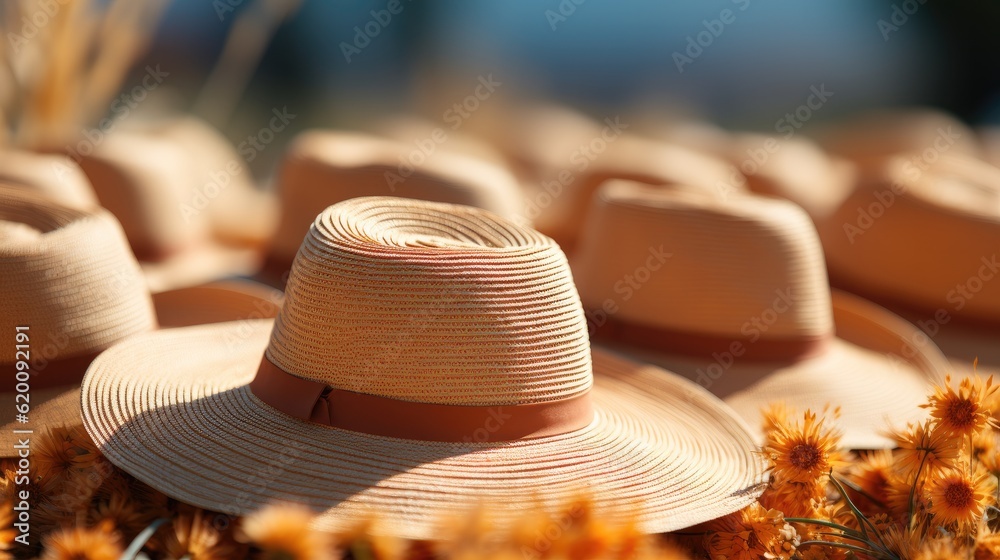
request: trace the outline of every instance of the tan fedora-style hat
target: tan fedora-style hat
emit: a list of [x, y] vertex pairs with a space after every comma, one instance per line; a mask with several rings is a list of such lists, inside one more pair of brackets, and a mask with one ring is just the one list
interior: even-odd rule
[[[80, 384], [87, 366], [98, 353], [132, 335], [156, 329], [158, 313], [161, 326], [182, 326], [221, 321], [274, 317], [281, 305], [280, 292], [247, 281], [219, 283], [151, 295], [118, 221], [104, 209], [82, 210], [61, 206], [43, 195], [0, 184], [0, 279], [5, 290], [0, 297], [0, 326], [10, 332], [13, 340], [0, 354], [0, 366], [9, 373], [0, 391], [0, 457], [16, 454], [13, 444], [29, 435], [17, 434], [13, 430], [28, 429], [39, 435], [46, 426], [81, 423]], [[16, 370], [18, 361], [31, 366], [26, 386], [28, 397], [18, 397]], [[15, 404], [28, 403], [28, 423], [17, 422]], [[16, 347], [13, 338], [18, 331], [24, 333], [23, 347]]]
[[609, 125], [603, 132], [579, 145], [577, 152], [566, 161], [564, 168], [551, 170], [536, 184], [539, 194], [528, 202], [534, 202], [538, 216], [528, 215], [534, 219], [539, 230], [557, 241], [567, 253], [572, 253], [583, 229], [585, 217], [592, 197], [602, 183], [612, 179], [622, 179], [653, 185], [670, 185], [681, 184], [700, 188], [710, 191], [719, 191], [721, 185], [728, 185], [739, 172], [723, 160], [701, 152], [663, 142], [623, 134], [617, 137]]
[[[262, 258], [259, 240], [229, 231], [219, 224], [241, 220], [251, 228], [260, 227], [260, 238], [266, 238], [273, 229], [273, 217], [266, 212], [248, 212], [247, 208], [267, 208], [256, 198], [244, 205], [244, 194], [252, 193], [252, 187], [240, 187], [250, 177], [240, 157], [220, 157], [217, 142], [198, 141], [189, 123], [158, 126], [123, 128], [105, 136], [90, 154], [81, 155], [80, 164], [90, 180], [101, 204], [118, 218], [154, 292], [192, 286], [230, 276], [252, 274], [259, 266]], [[216, 218], [233, 212], [240, 218]]]
[[98, 207], [98, 200], [86, 176], [77, 164], [67, 156], [7, 148], [0, 150], [0, 181], [10, 187], [19, 187], [41, 193], [57, 201], [64, 206], [81, 210], [89, 210]]
[[383, 532], [411, 538], [435, 537], [441, 516], [465, 512], [479, 501], [496, 508], [497, 522], [506, 523], [534, 504], [555, 505], [585, 490], [593, 495], [597, 509], [615, 519], [633, 515], [643, 532], [675, 531], [752, 504], [767, 478], [747, 426], [723, 403], [696, 385], [660, 369], [590, 349], [584, 315], [564, 254], [550, 238], [479, 208], [386, 197], [366, 197], [345, 201], [323, 211], [314, 221], [294, 262], [282, 310], [274, 323], [210, 325], [152, 333], [106, 351], [91, 366], [84, 382], [85, 426], [111, 462], [168, 495], [189, 504], [241, 515], [275, 500], [304, 502], [319, 512], [318, 526], [338, 530], [373, 515], [384, 521]]
[[423, 200], [468, 205], [483, 208], [507, 218], [521, 219], [523, 204], [522, 194], [515, 178], [503, 167], [465, 155], [445, 152], [433, 137], [425, 138], [423, 146], [360, 133], [315, 130], [302, 133], [293, 142], [286, 154], [279, 173], [278, 187], [281, 204], [280, 224], [271, 244], [261, 279], [281, 288], [302, 241], [316, 215], [332, 204], [355, 197], [388, 195]]
[[979, 160], [950, 153], [939, 155], [932, 163], [918, 153], [897, 155], [871, 167], [862, 176], [854, 193], [827, 219], [818, 224], [833, 283], [886, 305], [921, 327], [952, 361], [956, 374], [970, 374], [976, 356], [984, 373], [1000, 373], [1000, 181], [1000, 169]]
[[918, 344], [912, 341], [916, 328], [874, 304], [829, 289], [816, 228], [801, 208], [787, 201], [751, 195], [712, 196], [697, 189], [657, 189], [629, 182], [612, 182], [596, 195], [573, 269], [595, 340], [693, 379], [727, 402], [753, 426], [760, 426], [760, 408], [780, 399], [793, 407], [819, 409], [828, 404], [840, 407], [845, 446], [856, 448], [890, 447], [894, 444], [880, 433], [890, 425], [915, 418], [930, 384], [943, 378], [947, 363], [932, 343]]
[[836, 209], [849, 195], [855, 185], [856, 167], [846, 159], [827, 154], [814, 142], [803, 137], [787, 138], [776, 138], [758, 134], [739, 134], [732, 137], [728, 154], [729, 160], [740, 169], [746, 180], [746, 186], [751, 192], [788, 199], [802, 207], [815, 220], [823, 219]]

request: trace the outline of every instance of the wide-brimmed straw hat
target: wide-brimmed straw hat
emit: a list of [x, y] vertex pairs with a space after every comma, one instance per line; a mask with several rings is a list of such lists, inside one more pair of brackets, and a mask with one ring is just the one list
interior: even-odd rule
[[[15, 455], [14, 442], [30, 436], [13, 430], [28, 429], [39, 435], [47, 427], [81, 422], [80, 385], [87, 367], [97, 354], [129, 336], [157, 328], [156, 310], [164, 314], [166, 325], [193, 325], [211, 320], [226, 321], [274, 316], [281, 299], [262, 299], [263, 287], [244, 282], [237, 287], [216, 285], [151, 295], [118, 221], [104, 209], [85, 211], [64, 207], [39, 194], [0, 185], [0, 279], [4, 288], [0, 301], [0, 327], [11, 333], [12, 342], [0, 351], [0, 366], [9, 373], [0, 389], [0, 456]], [[28, 423], [17, 422], [15, 404], [29, 403]], [[30, 378], [16, 379], [16, 368], [30, 366]], [[16, 401], [19, 381], [24, 381], [28, 398]], [[13, 341], [17, 333], [25, 333], [21, 340]]]
[[973, 361], [978, 356], [984, 373], [1000, 373], [1000, 181], [1000, 169], [976, 159], [945, 153], [929, 161], [918, 152], [884, 159], [881, 165], [868, 167], [851, 196], [827, 219], [818, 223], [833, 283], [879, 302], [911, 320], [928, 334], [952, 361], [957, 374], [971, 374]]
[[468, 205], [483, 208], [507, 218], [520, 219], [523, 211], [523, 197], [516, 180], [505, 168], [483, 160], [446, 151], [447, 137], [434, 136], [407, 143], [361, 133], [314, 130], [300, 134], [288, 149], [279, 172], [278, 189], [281, 202], [281, 216], [278, 229], [270, 245], [262, 279], [278, 287], [283, 285], [302, 240], [316, 216], [328, 206], [347, 199], [366, 196], [396, 196], [414, 199]]
[[486, 502], [502, 524], [534, 504], [554, 505], [588, 490], [600, 510], [617, 519], [634, 516], [642, 531], [657, 532], [679, 529], [739, 509], [755, 500], [766, 477], [747, 425], [717, 399], [694, 384], [662, 370], [602, 352], [590, 353], [584, 314], [563, 253], [551, 239], [479, 208], [384, 197], [350, 199], [327, 209], [315, 219], [295, 260], [282, 309], [274, 323], [211, 325], [151, 333], [110, 349], [94, 362], [84, 382], [85, 425], [106, 456], [119, 467], [170, 496], [190, 504], [242, 515], [275, 500], [304, 502], [319, 512], [317, 525], [329, 529], [344, 528], [372, 515], [384, 522], [379, 531], [412, 538], [432, 538], [442, 515], [466, 512], [475, 502]]
[[745, 194], [718, 197], [697, 189], [652, 188], [629, 182], [611, 182], [596, 195], [573, 270], [593, 334], [598, 341], [691, 378], [725, 400], [752, 425], [759, 428], [761, 408], [781, 399], [794, 408], [819, 410], [827, 404], [841, 408], [840, 424], [847, 447], [876, 448], [893, 445], [881, 432], [890, 425], [914, 419], [931, 383], [943, 378], [947, 364], [933, 344], [913, 340], [918, 329], [876, 305], [842, 293], [831, 293], [815, 228], [803, 209], [786, 201]]
[[250, 182], [250, 173], [240, 155], [190, 120], [123, 128], [105, 136], [88, 155], [80, 154], [80, 164], [86, 173], [102, 206], [109, 209], [119, 220], [154, 292], [192, 286], [230, 276], [252, 274], [262, 261], [262, 242], [272, 234], [277, 210], [264, 196], [255, 192]]

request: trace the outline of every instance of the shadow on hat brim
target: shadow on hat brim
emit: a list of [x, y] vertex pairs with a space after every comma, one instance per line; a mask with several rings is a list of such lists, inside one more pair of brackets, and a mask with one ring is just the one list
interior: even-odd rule
[[165, 328], [217, 323], [251, 319], [261, 319], [274, 318], [281, 307], [284, 297], [281, 291], [251, 280], [229, 279], [187, 288], [183, 288], [157, 293], [152, 296], [157, 318], [160, 326]]
[[317, 511], [317, 528], [342, 530], [371, 515], [381, 520], [377, 532], [422, 539], [437, 536], [441, 516], [464, 513], [483, 500], [495, 509], [497, 523], [504, 524], [540, 504], [552, 507], [586, 491], [594, 496], [597, 510], [620, 521], [635, 515], [640, 529], [648, 533], [677, 530], [730, 513], [754, 502], [767, 478], [746, 424], [716, 398], [680, 377], [601, 352], [594, 353], [596, 418], [588, 427], [558, 436], [499, 443], [413, 441], [368, 435], [298, 420], [264, 404], [248, 390], [268, 343], [272, 322], [260, 321], [254, 325], [220, 324], [148, 333], [116, 346], [96, 359], [83, 384], [85, 426], [109, 460], [151, 486], [183, 502], [236, 515], [245, 514], [275, 500], [304, 502]]
[[[162, 328], [266, 318], [274, 318], [281, 306], [283, 295], [280, 291], [247, 280], [227, 280], [190, 288], [184, 288], [153, 295], [153, 299], [159, 324]], [[15, 421], [16, 394], [12, 392], [0, 393], [0, 421], [2, 428], [0, 435], [0, 457], [9, 457], [17, 455], [13, 445], [23, 438], [40, 436], [47, 428], [80, 424], [82, 420], [79, 384], [51, 388], [30, 390], [30, 423], [24, 425]], [[15, 434], [12, 430], [32, 429], [34, 434]]]
[[615, 344], [611, 348], [664, 368], [697, 382], [725, 401], [750, 424], [759, 441], [763, 442], [761, 409], [779, 401], [801, 412], [808, 408], [818, 413], [826, 406], [840, 407], [840, 419], [835, 423], [843, 432], [842, 444], [851, 449], [893, 448], [895, 444], [885, 434], [888, 428], [924, 418], [927, 413], [918, 406], [925, 402], [932, 385], [942, 382], [948, 368], [947, 361], [933, 343], [925, 343], [917, 328], [880, 306], [834, 289], [832, 299], [836, 337], [821, 354], [799, 361], [784, 363], [740, 362], [739, 358], [701, 359], [669, 354]]

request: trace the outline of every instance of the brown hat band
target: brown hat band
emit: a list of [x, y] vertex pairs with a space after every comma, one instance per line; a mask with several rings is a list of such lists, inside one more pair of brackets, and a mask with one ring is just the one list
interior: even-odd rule
[[63, 386], [80, 384], [89, 366], [101, 351], [76, 356], [42, 362], [31, 360], [29, 369], [30, 375], [29, 380], [18, 379], [17, 361], [0, 364], [0, 369], [3, 373], [0, 379], [0, 392], [14, 392], [19, 390], [18, 385], [26, 383], [26, 388], [32, 390], [48, 389]]
[[723, 355], [728, 354], [739, 360], [762, 362], [787, 361], [799, 361], [822, 354], [833, 338], [833, 334], [795, 338], [759, 338], [755, 340], [749, 338], [717, 336], [681, 331], [629, 322], [612, 317], [605, 317], [603, 323], [592, 330], [592, 339], [599, 341], [612, 341], [651, 350], [700, 358], [716, 354]]
[[497, 442], [559, 435], [580, 429], [590, 424], [594, 416], [589, 390], [576, 396], [560, 400], [526, 404], [475, 406], [412, 402], [332, 388], [322, 383], [298, 377], [282, 370], [265, 356], [249, 388], [261, 401], [290, 416], [338, 428], [380, 436], [427, 441], [458, 442]]

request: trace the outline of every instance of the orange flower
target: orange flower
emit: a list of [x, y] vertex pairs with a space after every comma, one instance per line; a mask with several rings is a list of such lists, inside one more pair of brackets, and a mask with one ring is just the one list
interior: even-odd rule
[[770, 403], [768, 406], [762, 408], [762, 429], [766, 438], [765, 446], [771, 443], [771, 434], [779, 429], [780, 426], [786, 426], [789, 422], [789, 417], [795, 412], [784, 403], [786, 402], [780, 401]]
[[773, 466], [773, 477], [776, 483], [814, 483], [829, 472], [834, 465], [839, 463], [840, 456], [838, 450], [841, 434], [833, 428], [826, 428], [822, 419], [817, 419], [817, 415], [807, 410], [801, 422], [778, 424], [770, 434], [768, 443], [763, 452], [770, 460]]
[[991, 476], [983, 472], [970, 476], [964, 469], [941, 474], [931, 479], [928, 490], [929, 510], [934, 516], [934, 521], [942, 525], [957, 523], [963, 526], [967, 526], [977, 522], [982, 518], [985, 508], [992, 503], [995, 486]]
[[767, 510], [757, 502], [739, 511], [706, 524], [709, 531], [705, 539], [705, 546], [711, 560], [757, 560], [761, 558], [788, 560], [794, 554], [799, 542], [798, 534], [790, 524], [786, 523], [782, 514], [776, 510]]
[[949, 433], [961, 435], [970, 435], [986, 426], [991, 418], [991, 411], [986, 407], [999, 387], [992, 387], [992, 376], [984, 382], [977, 374], [974, 378], [966, 378], [961, 381], [957, 391], [951, 385], [951, 377], [947, 376], [944, 387], [936, 387], [934, 394], [929, 397], [929, 403], [920, 407], [929, 408], [936, 424]]
[[329, 560], [333, 558], [333, 549], [327, 535], [311, 528], [314, 517], [313, 512], [304, 506], [291, 504], [279, 504], [265, 507], [244, 518], [242, 524], [243, 540], [261, 552], [258, 558], [276, 560]]
[[167, 528], [161, 529], [163, 535], [159, 541], [157, 548], [163, 550], [167, 558], [188, 558], [192, 560], [224, 560], [229, 558], [244, 557], [246, 553], [244, 547], [228, 538], [214, 526], [212, 513], [196, 508], [193, 512], [185, 512], [178, 515]]
[[816, 509], [823, 501], [825, 497], [824, 485], [814, 482], [800, 483], [790, 482], [780, 483], [772, 482], [759, 499], [760, 503], [766, 508], [781, 511], [786, 517], [814, 517]]
[[47, 536], [43, 541], [43, 553], [40, 560], [118, 560], [123, 552], [118, 534], [114, 532], [110, 523], [105, 523], [93, 528], [71, 528], [59, 530]]
[[974, 547], [974, 560], [1000, 560], [1000, 534], [982, 530], [977, 536]]
[[896, 465], [899, 471], [913, 477], [923, 464], [921, 473], [935, 473], [954, 468], [960, 456], [960, 441], [949, 433], [943, 430], [932, 429], [929, 421], [921, 424], [908, 424], [907, 429], [901, 432], [891, 432], [890, 436], [896, 441], [898, 447]]
[[[893, 461], [892, 452], [888, 450], [880, 450], [863, 454], [855, 464], [848, 478], [866, 494], [884, 506], [888, 504], [888, 496], [887, 492], [891, 475], [893, 471]], [[878, 508], [877, 504], [867, 497], [856, 492], [849, 491], [852, 500], [860, 509], [871, 511]]]

